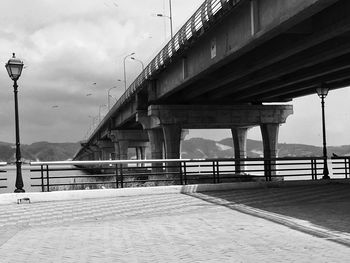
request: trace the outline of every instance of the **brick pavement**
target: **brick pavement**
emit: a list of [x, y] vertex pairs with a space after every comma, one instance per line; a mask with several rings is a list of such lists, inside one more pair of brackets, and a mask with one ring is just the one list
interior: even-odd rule
[[[221, 202], [223, 200], [229, 203], [241, 204], [271, 212], [308, 221], [313, 224], [336, 231], [346, 232], [350, 234], [350, 184], [329, 183], [324, 185], [309, 185], [289, 187], [277, 187], [239, 190], [231, 191], [207, 192], [200, 196], [209, 202], [211, 197], [215, 203], [215, 199]], [[193, 194], [198, 197], [201, 194]]]
[[275, 223], [230, 209], [192, 196], [180, 194], [166, 194], [160, 195], [138, 196], [38, 203], [0, 206], [0, 262], [65, 262], [258, 262], [345, 262], [350, 256], [350, 248], [327, 240], [303, 233]]

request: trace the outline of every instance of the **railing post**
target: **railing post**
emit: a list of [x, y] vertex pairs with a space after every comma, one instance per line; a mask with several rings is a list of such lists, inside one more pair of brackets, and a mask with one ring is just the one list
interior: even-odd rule
[[180, 183], [181, 185], [185, 184], [183, 182], [183, 177], [182, 166], [182, 162], [180, 162], [179, 165], [180, 165], [179, 169]]
[[350, 168], [350, 159], [349, 157], [344, 159], [345, 163], [345, 177], [347, 180], [350, 170], [349, 172]]
[[41, 188], [43, 193], [45, 191], [44, 186], [44, 167], [45, 166], [41, 165]]
[[123, 164], [121, 164], [120, 167], [120, 176], [121, 176], [120, 180], [121, 184], [121, 188], [124, 188], [124, 184], [123, 171]]
[[215, 185], [216, 181], [216, 174], [215, 161], [212, 161], [212, 165], [213, 175], [213, 182]]
[[118, 164], [115, 164], [115, 172], [116, 184], [116, 188], [119, 188], [118, 173]]
[[315, 160], [315, 180], [319, 179], [317, 177], [318, 174], [317, 171], [317, 159], [315, 158], [314, 162]]
[[216, 171], [217, 179], [217, 183], [220, 183], [220, 174], [219, 165], [219, 161], [216, 161]]
[[49, 177], [49, 165], [46, 165], [46, 172], [47, 186], [47, 192], [50, 192], [50, 188]]
[[184, 171], [183, 173], [184, 179], [184, 184], [187, 185], [187, 166], [185, 161], [183, 164]]
[[315, 161], [317, 161], [313, 158], [311, 158], [311, 172], [312, 180], [315, 180], [315, 176], [316, 168]]

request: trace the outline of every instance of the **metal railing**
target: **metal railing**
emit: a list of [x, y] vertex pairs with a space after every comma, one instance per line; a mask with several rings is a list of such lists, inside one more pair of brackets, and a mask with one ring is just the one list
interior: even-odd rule
[[[7, 186], [2, 184], [2, 182], [8, 181], [7, 180], [7, 178], [3, 178], [1, 177], [1, 173], [5, 173], [8, 172], [4, 169], [0, 169], [0, 189], [8, 188], [7, 187]], [[8, 164], [5, 162], [0, 162], [0, 166], [5, 166]]]
[[[167, 185], [180, 185], [210, 183], [215, 184], [229, 182], [264, 181], [279, 180], [317, 180], [322, 178], [323, 174], [323, 157], [306, 157], [304, 158], [276, 158], [272, 159], [256, 158], [234, 159], [192, 159], [160, 160], [119, 160], [97, 161], [41, 162], [32, 162], [31, 167], [33, 187], [40, 187], [42, 191], [69, 190], [100, 188], [116, 188]], [[349, 178], [350, 170], [349, 165], [350, 161], [350, 157], [333, 160], [334, 163], [337, 160], [332, 178]]]
[[332, 157], [332, 163], [333, 175], [339, 176], [343, 176], [347, 179], [348, 178], [350, 178], [350, 156], [347, 156], [343, 157]]
[[104, 122], [109, 119], [111, 114], [119, 108], [131, 98], [134, 94], [140, 90], [145, 81], [149, 79], [171, 62], [174, 57], [182, 50], [189, 47], [196, 39], [209, 29], [210, 25], [214, 24], [217, 19], [228, 12], [243, 0], [206, 0], [186, 22], [154, 58], [135, 79], [124, 93], [117, 101], [112, 108], [112, 110], [106, 115], [102, 121], [91, 135], [88, 141], [92, 138], [97, 131]]

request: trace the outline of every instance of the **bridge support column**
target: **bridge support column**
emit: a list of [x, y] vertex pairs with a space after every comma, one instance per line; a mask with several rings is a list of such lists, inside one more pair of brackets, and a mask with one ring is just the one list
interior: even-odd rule
[[[163, 131], [164, 130], [157, 128], [153, 129], [148, 129], [147, 131], [149, 139], [150, 145], [151, 155], [151, 159], [163, 159], [163, 144], [164, 140]], [[162, 163], [153, 163], [152, 166], [152, 173], [161, 173], [162, 171]]]
[[165, 124], [167, 125], [162, 125], [163, 133], [164, 133], [165, 149], [165, 155], [166, 159], [179, 159], [180, 157], [180, 150], [181, 132], [181, 128], [179, 125], [175, 124]]
[[[155, 121], [152, 117], [148, 116], [146, 110], [139, 110], [136, 116], [136, 121], [142, 125], [144, 129], [145, 130], [146, 130], [148, 135], [151, 153], [151, 159], [163, 159], [163, 149], [164, 137], [164, 133], [162, 128], [158, 126], [154, 127], [155, 126], [153, 122]], [[162, 163], [153, 163], [152, 166], [152, 171], [155, 175], [155, 179], [159, 179], [159, 174], [163, 172]]]
[[[165, 155], [166, 159], [180, 159], [180, 152], [181, 132], [182, 130], [180, 126], [176, 124], [165, 124], [167, 125], [162, 125], [163, 133], [164, 133], [165, 149]], [[180, 168], [181, 170], [180, 163], [181, 162], [172, 162], [167, 164], [167, 169], [166, 167], [167, 174], [168, 172], [167, 178], [172, 179], [179, 178]]]
[[[246, 158], [246, 147], [248, 128], [246, 127], [233, 127], [235, 128], [231, 128], [232, 137], [233, 137], [234, 148], [235, 158], [237, 159], [241, 159]], [[235, 170], [236, 174], [240, 174], [240, 173], [244, 172], [245, 168], [244, 167], [244, 161], [237, 161], [235, 165]]]
[[109, 137], [112, 141], [114, 144], [114, 146], [116, 154], [116, 158], [120, 159], [121, 160], [127, 160], [128, 158], [128, 148], [131, 147], [145, 147], [145, 143], [148, 141], [148, 137], [146, 132], [142, 130], [114, 130], [110, 131]]
[[111, 159], [111, 155], [114, 151], [114, 146], [112, 142], [108, 140], [102, 140], [97, 142], [97, 146], [100, 148], [101, 154], [101, 159], [104, 160], [109, 160]]
[[[242, 105], [150, 105], [148, 108], [149, 123], [151, 128], [163, 128], [166, 147], [166, 158], [178, 158], [180, 150], [180, 128], [223, 128], [260, 126], [263, 136], [265, 158], [272, 158], [276, 157], [278, 128], [280, 124], [285, 122], [288, 116], [293, 113], [293, 108], [289, 105], [255, 105], [246, 104]], [[243, 128], [232, 131], [235, 144], [235, 157], [245, 157], [246, 137], [247, 130]], [[265, 161], [265, 173], [268, 179], [272, 176], [277, 174], [272, 170], [275, 170], [275, 163], [270, 161]], [[242, 164], [237, 164], [236, 171], [241, 171]]]
[[128, 154], [129, 142], [125, 140], [123, 140], [118, 142], [119, 146], [119, 152], [120, 160], [127, 160], [128, 158]]
[[114, 147], [114, 154], [115, 152], [114, 157], [115, 160], [120, 160], [120, 154], [119, 145], [118, 141], [113, 141]]
[[[135, 147], [136, 155], [136, 159], [139, 160], [144, 160], [145, 158], [145, 149], [146, 147], [141, 146], [137, 146]], [[143, 167], [144, 165], [142, 162], [139, 166], [138, 164], [139, 167]]]
[[94, 145], [95, 146], [90, 145], [92, 146], [89, 146], [89, 148], [92, 152], [92, 160], [101, 160], [101, 149], [99, 147]]
[[265, 177], [269, 180], [278, 180], [276, 176], [276, 161], [270, 160], [277, 157], [278, 134], [279, 130], [279, 124], [273, 123], [269, 123], [271, 124], [261, 124], [260, 127], [262, 135], [263, 143], [264, 158], [268, 160], [264, 160], [264, 165]]

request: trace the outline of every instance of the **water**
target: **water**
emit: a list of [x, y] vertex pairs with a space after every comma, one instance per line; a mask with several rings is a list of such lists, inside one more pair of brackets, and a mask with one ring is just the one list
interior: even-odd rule
[[[41, 187], [34, 187], [30, 185], [35, 184], [39, 184], [42, 182], [39, 180], [31, 180], [31, 177], [40, 177], [42, 173], [38, 172], [31, 172], [30, 169], [40, 169], [40, 167], [34, 167], [27, 165], [22, 165], [22, 175], [24, 187], [22, 188], [27, 192], [41, 192]], [[6, 178], [6, 181], [0, 181], [0, 186], [7, 186], [7, 188], [0, 188], [0, 193], [13, 193], [15, 189], [16, 173], [16, 165], [9, 165], [7, 166], [0, 167], [1, 170], [5, 170], [7, 173], [0, 173], [0, 178]], [[78, 175], [76, 176], [83, 175], [88, 175], [84, 171], [78, 170], [72, 171], [60, 171], [62, 172], [54, 171], [50, 171], [50, 175], [54, 176], [55, 175]], [[73, 168], [73, 166], [62, 166], [59, 168]], [[68, 179], [65, 179], [66, 183]]]

